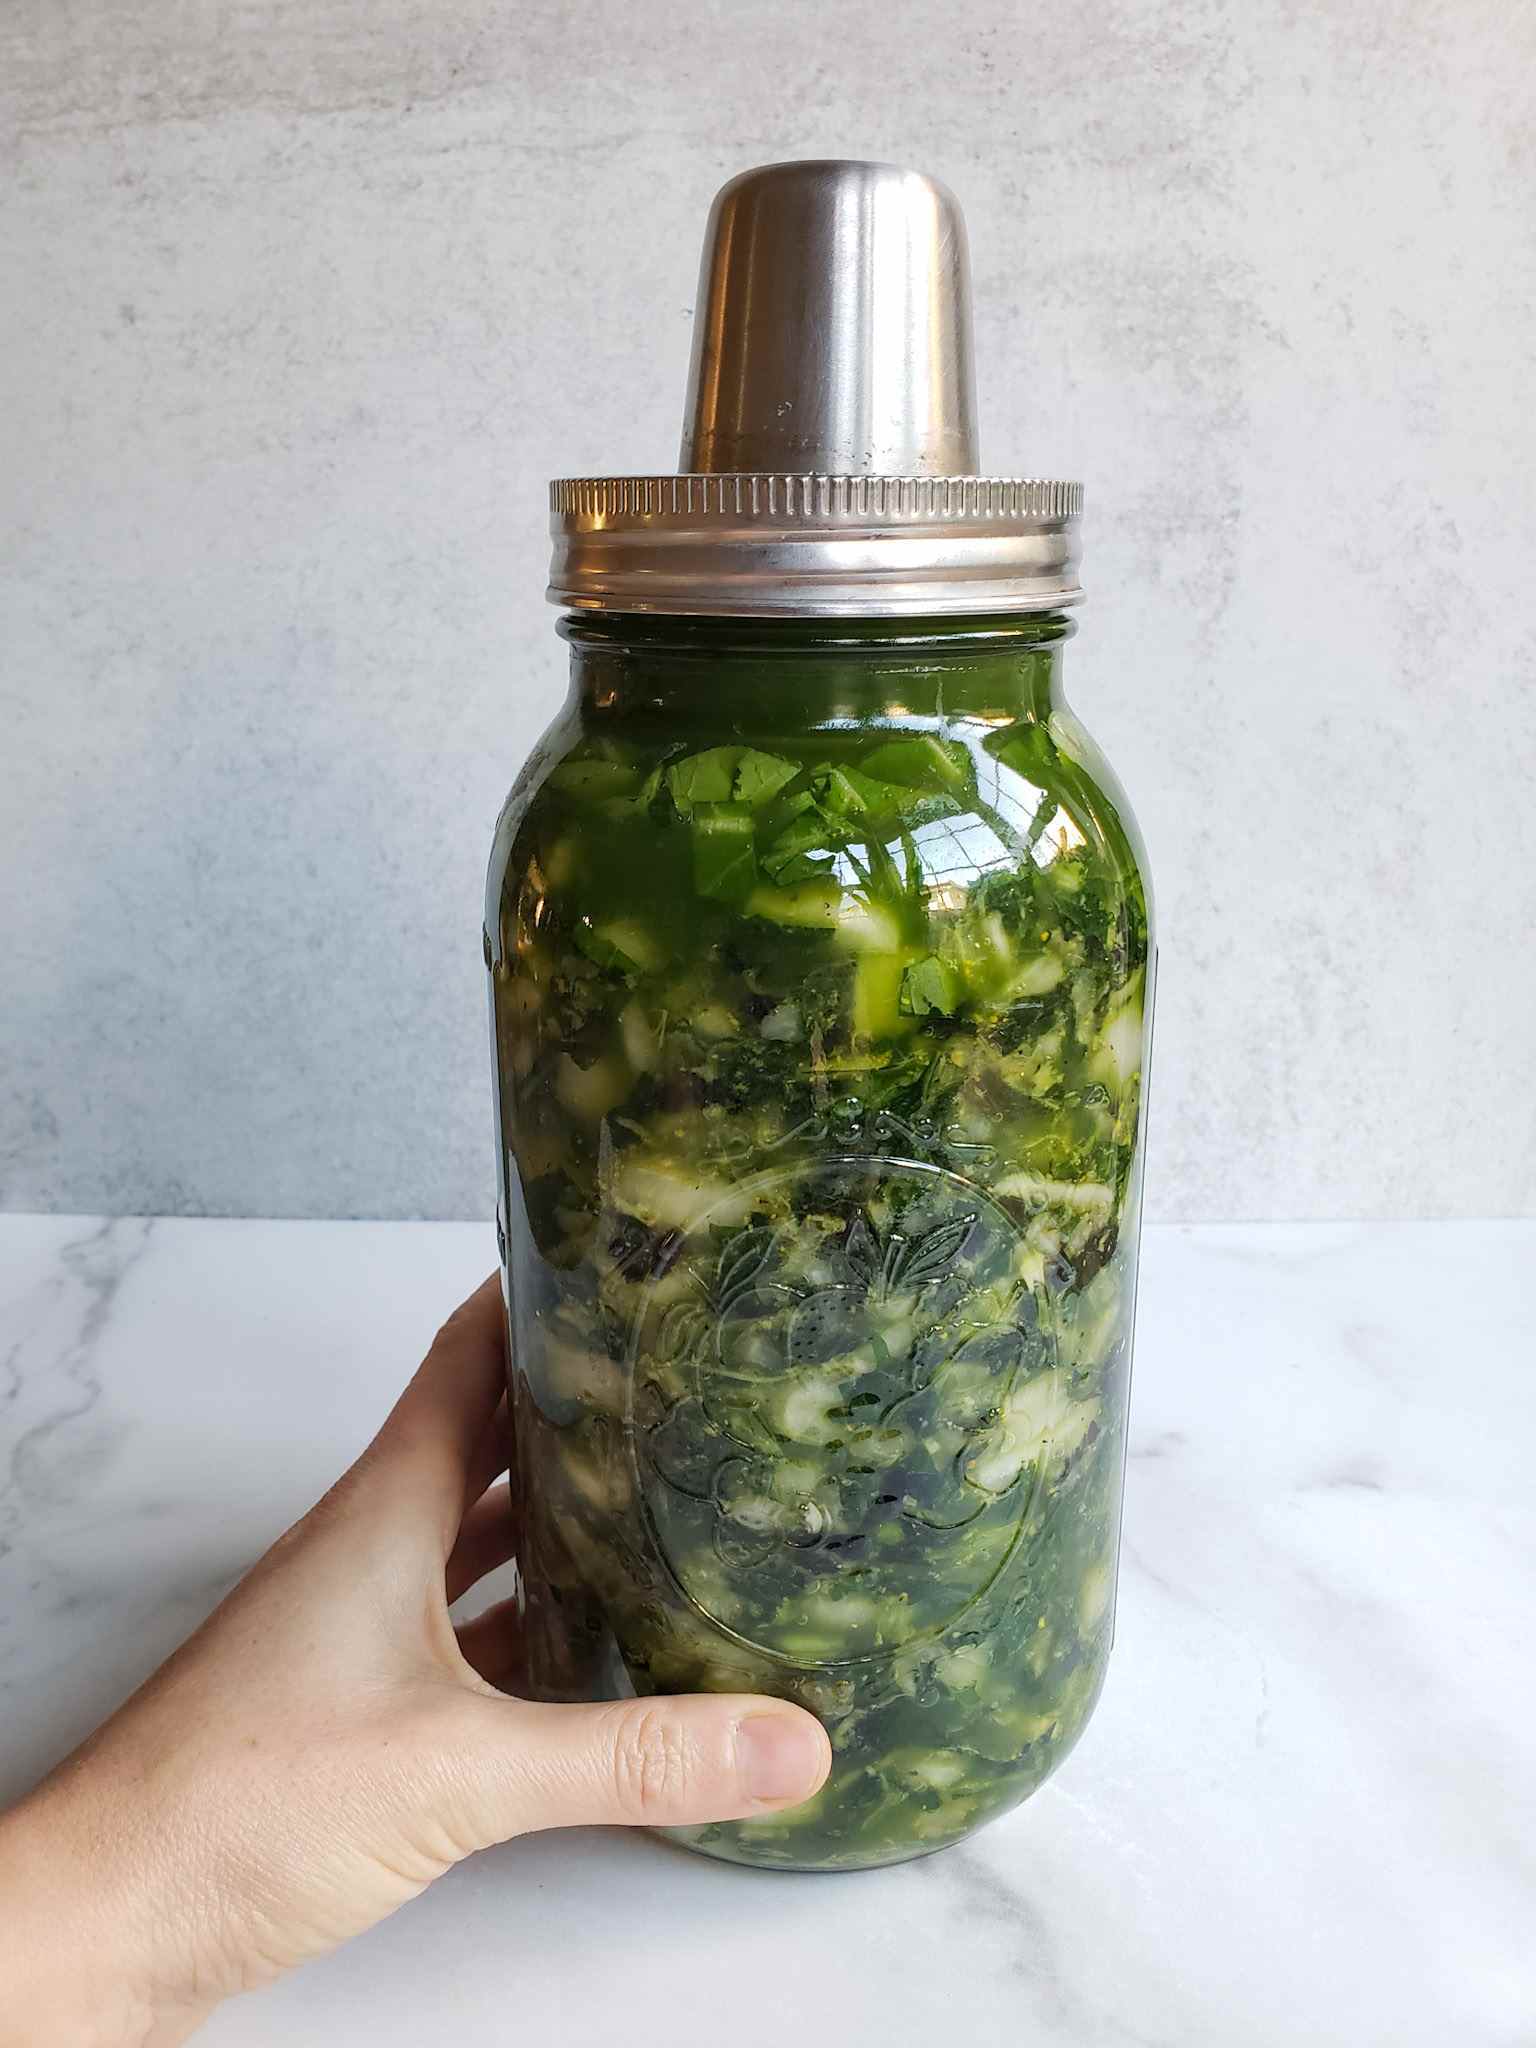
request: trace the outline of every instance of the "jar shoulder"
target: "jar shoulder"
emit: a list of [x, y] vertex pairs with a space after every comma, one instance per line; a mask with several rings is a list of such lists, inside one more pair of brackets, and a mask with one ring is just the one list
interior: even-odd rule
[[567, 704], [541, 735], [516, 775], [505, 799], [493, 830], [486, 885], [486, 924], [488, 934], [495, 931], [501, 897], [521, 828], [545, 787], [552, 770], [581, 749], [584, 737], [583, 723], [575, 707]]
[[1071, 706], [1058, 701], [1046, 722], [1058, 760], [1071, 766], [1071, 779], [1079, 781], [1091, 808], [1095, 829], [1106, 845], [1106, 853], [1135, 876], [1149, 927], [1153, 916], [1153, 895], [1150, 863], [1145, 841], [1127, 791], [1105, 753]]

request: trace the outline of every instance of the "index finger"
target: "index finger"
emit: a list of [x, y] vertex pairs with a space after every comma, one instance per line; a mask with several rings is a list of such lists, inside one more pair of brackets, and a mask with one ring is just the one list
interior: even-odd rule
[[473, 1491], [482, 1448], [493, 1427], [506, 1382], [505, 1320], [499, 1275], [491, 1275], [443, 1324], [418, 1370], [379, 1431], [365, 1458], [368, 1467], [395, 1491], [407, 1490], [420, 1509], [440, 1519], [446, 1546], [451, 1546]]

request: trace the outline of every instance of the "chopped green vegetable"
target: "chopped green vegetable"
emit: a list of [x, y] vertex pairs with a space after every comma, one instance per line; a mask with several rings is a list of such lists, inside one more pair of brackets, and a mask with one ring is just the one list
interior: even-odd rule
[[774, 881], [784, 884], [822, 878], [831, 872], [832, 862], [825, 855], [827, 836], [826, 823], [820, 812], [814, 810], [808, 815], [803, 814], [795, 818], [772, 838], [762, 855], [762, 866]]
[[728, 801], [732, 796], [739, 749], [719, 747], [687, 756], [670, 764], [666, 771], [666, 783], [675, 805], [685, 816], [690, 814], [695, 804], [706, 802], [716, 803]]
[[825, 680], [732, 686], [727, 653], [709, 671], [724, 712], [667, 719], [593, 708], [556, 767], [510, 813], [491, 876], [491, 949], [515, 1367], [512, 1387], [527, 1531], [523, 1565], [532, 1688], [546, 1699], [685, 1689], [768, 1691], [807, 1704], [831, 1731], [835, 1769], [817, 1799], [783, 1814], [680, 1831], [714, 1856], [788, 1868], [848, 1868], [899, 1860], [955, 1840], [1032, 1792], [1073, 1744], [1096, 1700], [1112, 1634], [1151, 955], [1143, 883], [1118, 792], [1046, 684], [1034, 625], [1006, 659], [1006, 688], [962, 712], [975, 666], [944, 648], [919, 665], [900, 653], [884, 698], [852, 655], [845, 692], [868, 710], [829, 721]]
[[749, 914], [784, 925], [832, 930], [837, 927], [844, 893], [834, 881], [813, 880], [778, 888], [761, 887], [752, 892], [745, 905]]
[[749, 748], [743, 748], [740, 753], [736, 768], [734, 792], [737, 801], [756, 807], [764, 805], [799, 773], [797, 763]]
[[695, 886], [701, 895], [737, 901], [749, 895], [757, 879], [753, 813], [741, 804], [697, 803], [693, 810], [693, 870]]
[[630, 920], [611, 920], [600, 923], [584, 916], [576, 923], [572, 936], [577, 947], [598, 965], [616, 968], [623, 972], [633, 972], [656, 967], [664, 957], [651, 934], [642, 923]]
[[911, 736], [875, 748], [861, 760], [862, 774], [873, 781], [931, 791], [936, 788], [964, 792], [974, 783], [974, 770], [965, 746], [927, 734]]
[[950, 965], [932, 953], [905, 969], [902, 980], [901, 1005], [904, 1011], [919, 1015], [935, 1013], [950, 1016], [956, 1012], [959, 1000], [957, 977]]
[[755, 809], [768, 803], [799, 771], [796, 763], [749, 747], [714, 747], [672, 762], [666, 769], [666, 781], [677, 809], [686, 816], [698, 804], [737, 801]]

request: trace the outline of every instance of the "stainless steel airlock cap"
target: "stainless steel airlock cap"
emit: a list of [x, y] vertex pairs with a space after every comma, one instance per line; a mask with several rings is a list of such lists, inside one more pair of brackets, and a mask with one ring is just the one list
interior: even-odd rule
[[1079, 484], [978, 474], [968, 253], [963, 219], [954, 196], [938, 181], [912, 169], [853, 161], [808, 161], [769, 166], [737, 176], [716, 196], [706, 232], [679, 474], [565, 479], [552, 484], [552, 600], [568, 608], [726, 615], [946, 614], [1053, 609], [1076, 601]]

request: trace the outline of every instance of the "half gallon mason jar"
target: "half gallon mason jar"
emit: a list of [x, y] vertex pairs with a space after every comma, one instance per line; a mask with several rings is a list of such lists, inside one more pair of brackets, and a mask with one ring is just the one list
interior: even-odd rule
[[835, 1768], [814, 1801], [770, 1818], [682, 1831], [716, 1857], [788, 1869], [849, 1869], [898, 1861], [951, 1843], [1028, 1796], [1072, 1747], [1098, 1696], [1111, 1643], [1132, 1319], [1152, 954], [1143, 857], [1123, 794], [1061, 694], [1076, 561], [1077, 487], [974, 476], [962, 228], [943, 188], [889, 166], [796, 164], [747, 175], [719, 197], [707, 250], [685, 475], [557, 484], [555, 587], [572, 656], [570, 700], [512, 793], [495, 836], [487, 911], [530, 1687], [551, 1700], [681, 1690], [774, 1692], [811, 1708], [830, 1730]]

